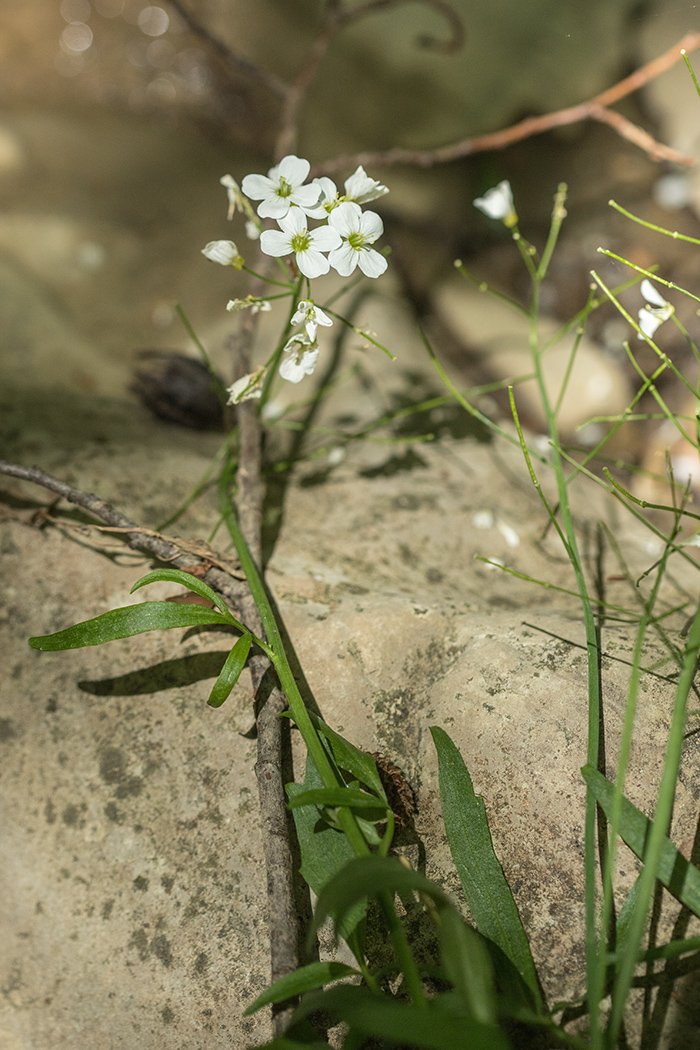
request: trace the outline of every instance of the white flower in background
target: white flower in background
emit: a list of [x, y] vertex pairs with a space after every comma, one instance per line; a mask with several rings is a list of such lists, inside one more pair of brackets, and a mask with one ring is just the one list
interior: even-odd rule
[[313, 301], [309, 300], [301, 300], [298, 304], [297, 310], [292, 318], [291, 323], [294, 325], [304, 323], [306, 328], [306, 332], [311, 340], [315, 340], [318, 325], [325, 326], [331, 326], [333, 323], [332, 319], [322, 310], [314, 305]]
[[237, 269], [241, 269], [244, 261], [238, 250], [236, 244], [232, 241], [226, 240], [210, 241], [202, 251], [206, 258], [223, 266], [233, 266]]
[[311, 231], [308, 230], [306, 217], [301, 208], [294, 207], [284, 216], [278, 219], [280, 230], [266, 230], [261, 234], [260, 247], [265, 254], [278, 257], [294, 253], [298, 269], [305, 276], [312, 279], [328, 272], [330, 267], [328, 259], [322, 253], [339, 247], [342, 238], [337, 231], [329, 226], [323, 226]]
[[359, 204], [363, 204], [382, 196], [389, 192], [388, 188], [368, 176], [360, 165], [354, 173], [344, 182], [345, 194], [341, 197], [338, 193], [336, 185], [329, 177], [321, 177], [313, 180], [313, 184], [318, 186], [320, 193], [319, 200], [315, 207], [304, 209], [309, 216], [318, 219], [325, 219], [342, 201], [349, 201]]
[[370, 246], [383, 232], [383, 224], [379, 215], [370, 211], [363, 213], [359, 205], [353, 202], [342, 202], [330, 213], [328, 223], [343, 239], [343, 243], [329, 252], [329, 262], [341, 276], [349, 276], [358, 265], [366, 276], [376, 278], [385, 272], [388, 264], [385, 258]]
[[287, 356], [282, 362], [279, 369], [279, 373], [283, 378], [292, 383], [299, 383], [305, 376], [313, 373], [319, 356], [319, 348], [315, 341], [310, 338], [305, 331], [294, 335], [289, 339], [284, 348], [284, 352]]
[[230, 174], [226, 174], [220, 178], [220, 184], [226, 187], [229, 204], [228, 214], [227, 218], [231, 221], [235, 209], [241, 212], [244, 210], [241, 191], [240, 187]]
[[248, 400], [260, 398], [262, 391], [262, 382], [265, 371], [265, 365], [255, 369], [252, 373], [245, 375], [232, 384], [228, 389], [229, 395], [228, 404], [237, 404]]
[[480, 210], [490, 218], [500, 220], [508, 227], [514, 226], [519, 221], [515, 210], [511, 186], [507, 180], [502, 180], [497, 187], [488, 190], [484, 196], [473, 201], [474, 206]]
[[646, 278], [640, 285], [640, 292], [646, 301], [646, 305], [638, 311], [638, 322], [641, 330], [638, 334], [638, 339], [642, 339], [646, 336], [652, 339], [658, 327], [672, 316], [674, 312], [674, 307], [662, 297], [656, 287]]
[[259, 240], [261, 233], [261, 229], [253, 220], [247, 220], [245, 223], [245, 228], [246, 236], [251, 240]]
[[367, 203], [389, 193], [388, 187], [371, 178], [365, 173], [364, 168], [360, 165], [352, 176], [345, 181], [345, 199], [360, 204]]
[[282, 159], [278, 165], [269, 170], [268, 176], [255, 174], [247, 175], [242, 182], [242, 191], [253, 200], [262, 200], [257, 209], [258, 216], [278, 219], [286, 216], [293, 204], [301, 208], [312, 207], [318, 202], [319, 188], [313, 184], [303, 185], [310, 171], [310, 162], [290, 154]]

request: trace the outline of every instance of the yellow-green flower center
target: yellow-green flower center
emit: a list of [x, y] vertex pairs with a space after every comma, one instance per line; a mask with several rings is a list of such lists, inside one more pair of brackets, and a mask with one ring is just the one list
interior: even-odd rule
[[357, 251], [363, 250], [368, 240], [360, 231], [349, 234], [347, 240], [350, 247]]
[[292, 185], [282, 176], [279, 180], [279, 185], [276, 191], [275, 191], [278, 196], [282, 198], [286, 198], [290, 196], [292, 192]]
[[292, 250], [296, 253], [304, 252], [308, 250], [311, 242], [308, 231], [303, 233], [299, 233], [292, 236], [291, 243]]

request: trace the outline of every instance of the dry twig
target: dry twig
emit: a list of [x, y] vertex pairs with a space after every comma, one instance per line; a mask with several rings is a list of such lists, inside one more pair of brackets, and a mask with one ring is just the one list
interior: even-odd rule
[[646, 64], [625, 79], [588, 101], [547, 114], [527, 118], [505, 129], [483, 135], [464, 139], [446, 146], [428, 150], [395, 149], [346, 155], [315, 165], [312, 175], [331, 174], [339, 170], [351, 169], [360, 164], [385, 166], [403, 163], [409, 165], [426, 167], [451, 161], [480, 152], [502, 149], [524, 139], [556, 128], [589, 119], [607, 123], [623, 137], [637, 145], [656, 161], [667, 161], [682, 166], [693, 166], [697, 160], [654, 140], [652, 136], [609, 108], [670, 68], [681, 58], [682, 52], [690, 53], [700, 47], [700, 31], [689, 34], [662, 55]]

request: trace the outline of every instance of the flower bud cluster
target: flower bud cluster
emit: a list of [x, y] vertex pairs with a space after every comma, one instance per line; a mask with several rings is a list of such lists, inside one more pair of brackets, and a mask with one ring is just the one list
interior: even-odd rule
[[[230, 219], [235, 209], [246, 215], [246, 232], [251, 239], [259, 239], [262, 252], [273, 257], [293, 256], [297, 271], [309, 280], [327, 274], [332, 267], [343, 277], [350, 276], [358, 267], [365, 276], [377, 278], [387, 270], [387, 260], [371, 246], [383, 234], [383, 223], [377, 212], [361, 210], [363, 205], [388, 193], [388, 188], [367, 175], [361, 165], [345, 182], [342, 195], [330, 177], [315, 178], [309, 183], [310, 162], [294, 155], [285, 157], [265, 175], [253, 174], [245, 176], [240, 186], [229, 174], [219, 180], [227, 189]], [[331, 326], [333, 320], [309, 299], [299, 301], [292, 325], [303, 325], [303, 329], [292, 334], [283, 348], [279, 374], [295, 384], [314, 370], [319, 352], [316, 336], [318, 326]], [[233, 241], [214, 241], [206, 245], [202, 253], [213, 262], [242, 269], [244, 261]], [[262, 388], [262, 374], [259, 369], [235, 383], [231, 389], [232, 403], [259, 396]], [[249, 298], [230, 301], [227, 308], [232, 311], [270, 309], [267, 300]], [[278, 229], [264, 229], [260, 220], [275, 219]], [[256, 216], [250, 201], [258, 202]], [[316, 225], [309, 229], [311, 219]]]

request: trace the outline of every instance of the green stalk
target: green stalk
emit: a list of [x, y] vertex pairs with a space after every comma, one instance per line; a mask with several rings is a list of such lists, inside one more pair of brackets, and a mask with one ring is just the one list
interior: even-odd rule
[[[575, 533], [561, 455], [555, 414], [552, 408], [542, 369], [537, 323], [539, 315], [539, 294], [543, 268], [541, 265], [533, 276], [529, 339], [536, 379], [542, 404], [548, 423], [552, 448], [552, 462], [558, 490], [562, 526], [583, 610], [586, 639], [589, 685], [587, 763], [598, 769], [599, 749], [600, 690], [598, 675], [598, 648], [593, 611], [588, 593]], [[588, 984], [587, 993], [591, 1022], [592, 1048], [601, 1050], [601, 1032], [599, 1024], [599, 1004], [604, 990], [605, 968], [600, 965], [596, 931], [597, 874], [596, 869], [596, 802], [591, 792], [587, 791], [585, 813], [585, 885], [586, 949]], [[563, 216], [558, 216], [556, 202], [552, 225], [558, 231]], [[551, 233], [547, 246], [549, 250], [552, 239]]]
[[[274, 665], [289, 705], [290, 711], [325, 786], [337, 787], [339, 782], [322, 742], [309, 716], [290, 667], [274, 613], [261, 578], [229, 501], [227, 479], [224, 473], [219, 482], [219, 508], [227, 526], [261, 618], [270, 649], [264, 646]], [[404, 973], [410, 994], [416, 1005], [427, 1005], [419, 973], [403, 927], [398, 918], [391, 895], [386, 892], [378, 895], [399, 963]], [[341, 806], [337, 812], [338, 822], [357, 856], [369, 856], [371, 851], [350, 809]]]

